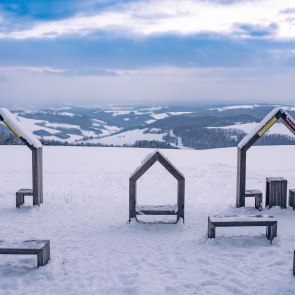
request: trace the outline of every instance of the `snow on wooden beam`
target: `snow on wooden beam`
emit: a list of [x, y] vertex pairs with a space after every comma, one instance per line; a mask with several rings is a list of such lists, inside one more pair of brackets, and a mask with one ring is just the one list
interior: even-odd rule
[[18, 120], [8, 109], [4, 108], [0, 108], [0, 120], [20, 139], [31, 149], [35, 149], [42, 148], [42, 146], [41, 142], [26, 129]]

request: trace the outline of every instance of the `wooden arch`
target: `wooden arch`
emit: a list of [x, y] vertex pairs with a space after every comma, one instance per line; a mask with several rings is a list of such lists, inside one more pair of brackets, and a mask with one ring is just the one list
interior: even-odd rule
[[27, 189], [18, 191], [23, 191], [24, 195], [33, 195], [33, 205], [40, 205], [43, 201], [43, 166], [42, 145], [40, 141], [24, 128], [21, 124], [10, 111], [4, 108], [0, 108], [0, 122], [2, 122], [23, 142], [32, 152], [32, 178], [33, 190]]
[[241, 207], [245, 206], [246, 182], [246, 154], [248, 149], [253, 146], [256, 141], [261, 137], [278, 121], [282, 121], [287, 128], [295, 135], [295, 121], [284, 109], [279, 107], [273, 110], [259, 123], [257, 127], [244, 138], [238, 145], [238, 150], [237, 179], [236, 204], [237, 207]]
[[[140, 167], [133, 173], [129, 179], [129, 222], [138, 215], [176, 215], [178, 221], [180, 217], [184, 220], [184, 207], [185, 185], [185, 179], [182, 173], [177, 170], [167, 158], [162, 155], [158, 150], [156, 152], [147, 157]], [[167, 207], [166, 206], [162, 207], [160, 206], [157, 208], [150, 206], [143, 206], [139, 207], [137, 206], [136, 183], [139, 178], [157, 162], [158, 160], [163, 166], [171, 175], [175, 177], [178, 183], [177, 196], [177, 208]]]

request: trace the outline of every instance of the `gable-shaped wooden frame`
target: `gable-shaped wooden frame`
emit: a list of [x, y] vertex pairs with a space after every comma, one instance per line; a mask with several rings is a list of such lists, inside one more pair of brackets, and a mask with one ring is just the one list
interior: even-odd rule
[[285, 126], [295, 135], [295, 121], [284, 109], [279, 107], [271, 111], [258, 125], [255, 129], [251, 132], [239, 143], [237, 153], [238, 157], [237, 170], [237, 180], [236, 203], [236, 207], [241, 207], [245, 206], [246, 182], [246, 154], [248, 150], [254, 145], [256, 141], [260, 138], [278, 121], [282, 121]]
[[[177, 222], [181, 217], [184, 223], [184, 208], [185, 186], [185, 179], [182, 173], [177, 170], [167, 158], [162, 155], [159, 151], [157, 151], [150, 155], [142, 164], [131, 176], [129, 179], [129, 222], [132, 218], [136, 219], [137, 215], [177, 215]], [[139, 178], [143, 176], [143, 174], [153, 166], [158, 160], [163, 166], [172, 176], [176, 178], [177, 182], [177, 210], [153, 210], [152, 208], [146, 209], [137, 210], [137, 196], [136, 183]]]

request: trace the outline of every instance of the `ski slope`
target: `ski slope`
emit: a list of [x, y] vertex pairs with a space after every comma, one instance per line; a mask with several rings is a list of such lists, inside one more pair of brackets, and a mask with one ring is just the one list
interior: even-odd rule
[[[186, 177], [185, 224], [180, 222], [176, 225], [128, 223], [128, 178], [152, 150], [145, 149], [66, 147], [44, 147], [44, 204], [33, 208], [31, 198], [27, 197], [25, 206], [20, 209], [15, 209], [15, 193], [18, 189], [31, 187], [31, 154], [25, 146], [0, 146], [1, 159], [0, 164], [0, 210], [1, 240], [12, 241], [34, 239], [51, 239], [51, 260], [46, 266], [36, 269], [36, 256], [0, 255], [0, 294], [188, 294], [244, 294], [292, 295], [295, 289], [295, 278], [292, 274], [293, 252], [295, 248], [295, 212], [289, 208], [285, 210], [276, 207], [259, 212], [254, 209], [254, 199], [249, 199], [245, 208], [235, 209], [236, 160], [236, 148], [197, 151], [193, 150], [165, 150], [161, 151]], [[270, 176], [280, 176], [288, 179], [288, 188], [295, 188], [295, 166], [294, 147], [290, 146], [254, 147], [247, 152], [248, 166], [247, 188], [265, 190], [265, 177]], [[207, 240], [207, 215], [222, 214], [273, 214], [278, 220], [278, 236], [271, 244], [265, 237], [265, 229], [261, 227], [229, 228], [217, 228], [216, 239]], [[162, 204], [167, 205], [176, 203], [176, 181], [158, 164], [150, 169], [138, 182], [138, 201], [140, 205]]]

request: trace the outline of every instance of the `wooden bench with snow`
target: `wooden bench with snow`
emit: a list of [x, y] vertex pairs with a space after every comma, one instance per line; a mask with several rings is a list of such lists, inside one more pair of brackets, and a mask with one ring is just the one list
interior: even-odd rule
[[136, 206], [136, 214], [139, 215], [177, 215], [178, 209], [178, 208], [177, 204], [173, 205], [146, 205]]
[[25, 196], [33, 196], [33, 190], [31, 189], [20, 189], [20, 190], [16, 192], [16, 207], [19, 208], [20, 208], [20, 206], [24, 204], [25, 200], [24, 199]]
[[259, 211], [263, 210], [262, 209], [262, 192], [259, 190], [246, 190], [245, 193], [245, 197], [255, 197], [255, 208], [260, 210]]
[[12, 242], [0, 241], [0, 254], [6, 254], [27, 255], [37, 255], [37, 267], [46, 265], [50, 259], [50, 241], [48, 240], [30, 240], [28, 241], [16, 242]]
[[208, 238], [215, 238], [216, 227], [231, 227], [252, 226], [266, 226], [266, 236], [271, 242], [277, 235], [277, 220], [272, 216], [264, 215], [242, 216], [234, 215], [229, 216], [211, 216], [213, 217], [208, 216]]

